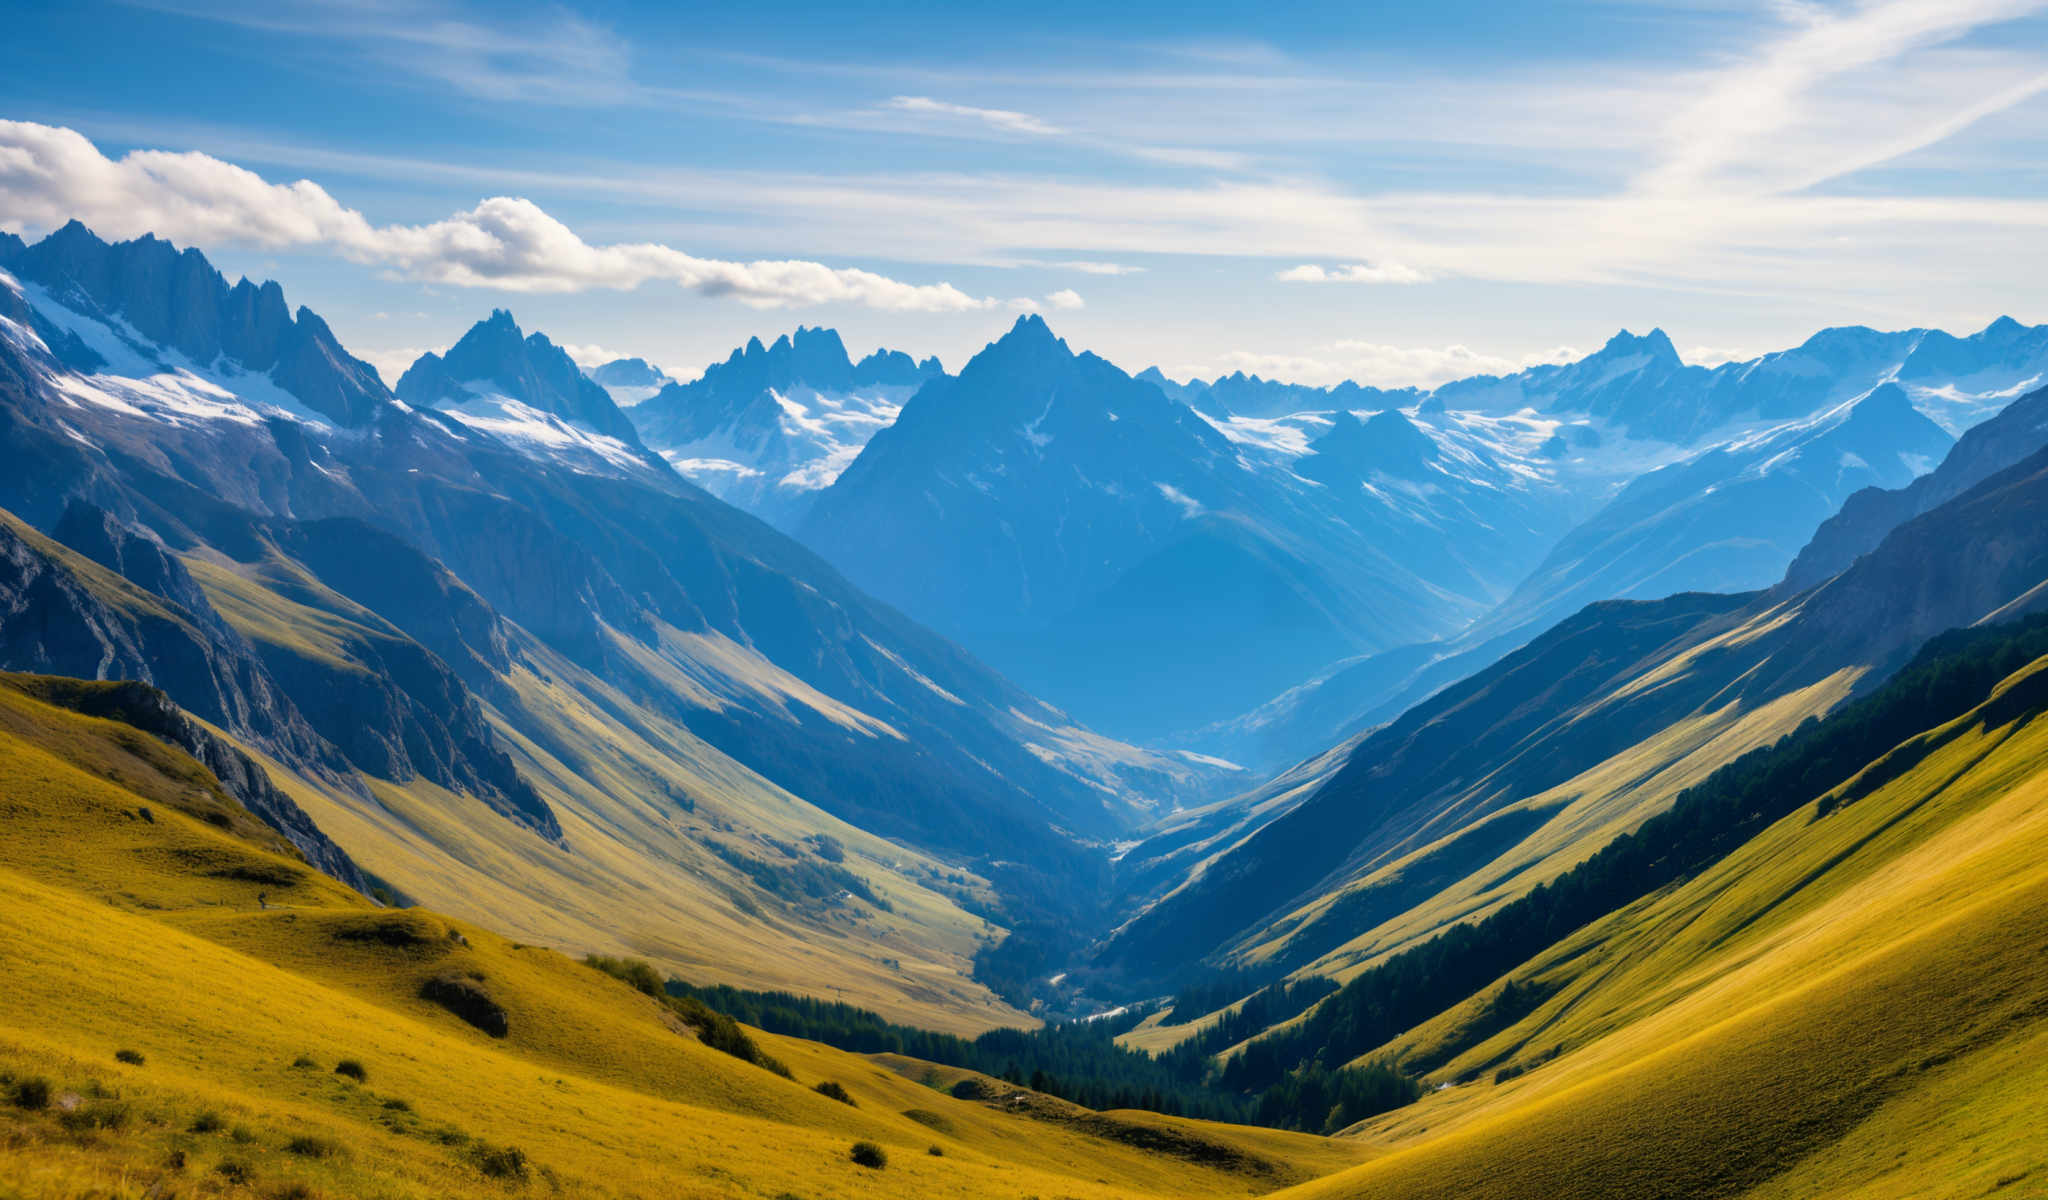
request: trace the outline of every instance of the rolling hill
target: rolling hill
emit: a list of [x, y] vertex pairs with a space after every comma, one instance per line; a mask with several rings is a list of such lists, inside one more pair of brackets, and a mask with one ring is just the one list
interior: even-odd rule
[[[727, 1027], [722, 1051], [709, 1044], [715, 1021], [656, 1001], [600, 970], [425, 909], [382, 909], [315, 871], [197, 761], [129, 724], [77, 710], [122, 711], [109, 697], [163, 699], [135, 685], [0, 676], [0, 775], [7, 795], [7, 838], [0, 839], [0, 955], [11, 965], [0, 1002], [0, 1173], [11, 1193], [35, 1199], [86, 1194], [498, 1196], [532, 1189], [576, 1195], [1247, 1196], [1360, 1161], [1362, 1148], [1286, 1132], [1205, 1125], [1146, 1114], [1092, 1116], [1085, 1123], [960, 1098], [914, 1080], [899, 1063]], [[886, 1166], [857, 1165], [849, 1149], [860, 1140], [882, 1147]]]

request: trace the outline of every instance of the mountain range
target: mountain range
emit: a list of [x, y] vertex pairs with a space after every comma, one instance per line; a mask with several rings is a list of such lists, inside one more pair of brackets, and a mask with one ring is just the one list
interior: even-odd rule
[[1270, 770], [1309, 756], [1491, 661], [1593, 599], [1762, 587], [1778, 577], [1812, 532], [1859, 488], [1902, 486], [1940, 460], [1953, 439], [2048, 370], [2048, 334], [2004, 319], [1967, 340], [1927, 331], [1826, 330], [1796, 349], [1711, 369], [1683, 364], [1663, 332], [1618, 336], [1579, 362], [1401, 392], [1269, 386], [1248, 378], [1176, 385], [1154, 370], [1135, 377], [1068, 347], [1032, 315], [952, 377], [930, 381], [814, 502], [794, 530], [860, 584], [956, 640], [1058, 705], [1121, 737], [1200, 750]]
[[1027, 315], [954, 372], [891, 350], [855, 359], [831, 329], [753, 341], [685, 383], [636, 358], [590, 367], [501, 307], [387, 387], [315, 314], [153, 236], [109, 244], [75, 221], [33, 243], [0, 233], [0, 841], [0, 1177], [60, 1194], [794, 1195], [1451, 1197], [2020, 1195], [2044, 1176], [2037, 1127], [2048, 967], [2048, 330], [2002, 318], [1977, 334], [1830, 328], [1794, 349], [1712, 368], [1684, 363], [1663, 332], [1621, 333], [1582, 359], [1415, 390], [1130, 374]]
[[[319, 355], [266, 351], [273, 286], [229, 285], [195, 256], [152, 239], [108, 245], [74, 224], [35, 246], [6, 246], [0, 392], [7, 459], [27, 464], [0, 491], [87, 631], [56, 644], [51, 614], [18, 606], [15, 665], [96, 675], [116, 669], [157, 685], [320, 792], [322, 826], [345, 822], [381, 847], [356, 856], [391, 888], [510, 926], [586, 928], [627, 889], [657, 885], [677, 898], [604, 936], [703, 950], [702, 920], [747, 928], [765, 907], [788, 932], [751, 945], [736, 977], [764, 982], [847, 939], [846, 920], [880, 922], [851, 940], [877, 979], [897, 972], [902, 939], [924, 940], [961, 987], [982, 919], [1028, 897], [1087, 905], [1100, 867], [1090, 842], [1118, 837], [1148, 810], [1217, 768], [1134, 749], [1092, 734], [848, 584], [809, 551], [684, 481], [639, 443], [607, 395], [550, 343], [497, 312], [444, 355], [422, 357], [392, 396], [303, 309], [291, 326]], [[915, 901], [844, 901], [808, 839], [824, 838], [911, 886]], [[161, 315], [195, 299], [223, 318], [190, 335]], [[899, 837], [954, 865], [890, 849]], [[99, 609], [155, 616], [110, 623]], [[502, 817], [462, 815], [478, 800]]]
[[878, 350], [855, 363], [835, 330], [802, 328], [765, 346], [756, 338], [689, 384], [667, 383], [632, 410], [632, 419], [643, 437], [686, 477], [717, 496], [787, 530], [793, 527], [817, 492], [829, 486], [877, 432], [895, 420], [904, 400], [925, 380], [945, 373], [936, 357], [917, 362], [901, 351]]

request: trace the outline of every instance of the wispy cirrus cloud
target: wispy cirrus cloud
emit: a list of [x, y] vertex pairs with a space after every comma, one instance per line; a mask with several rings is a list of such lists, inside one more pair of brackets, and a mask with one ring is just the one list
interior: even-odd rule
[[944, 102], [924, 96], [899, 95], [891, 98], [882, 105], [884, 109], [901, 113], [964, 121], [1003, 133], [1043, 137], [1060, 136], [1065, 131], [1027, 113]]
[[72, 129], [0, 120], [0, 226], [48, 228], [76, 216], [106, 236], [158, 235], [185, 242], [246, 244], [267, 247], [324, 247], [356, 261], [383, 265], [406, 277], [432, 283], [533, 293], [635, 288], [652, 281], [666, 281], [707, 296], [729, 297], [759, 308], [848, 302], [891, 311], [958, 311], [993, 307], [999, 301], [969, 295], [947, 283], [912, 284], [869, 271], [795, 259], [740, 262], [700, 257], [653, 241], [592, 245], [528, 199], [507, 196], [489, 197], [470, 209], [427, 224], [378, 226], [310, 180], [277, 185], [238, 165], [202, 154], [139, 150], [112, 160]]
[[[1734, 184], [1757, 188], [1801, 187], [1816, 182], [1813, 163], [1786, 156], [1777, 135], [1811, 121], [1821, 106], [1816, 96], [1831, 82], [1894, 62], [1915, 51], [1938, 46], [1983, 27], [2033, 14], [2044, 7], [2040, 0], [1879, 0], [1836, 11], [1801, 5], [1783, 9], [1793, 23], [1785, 33], [1765, 42], [1749, 55], [1693, 80], [1696, 98], [1678, 111], [1665, 127], [1666, 151], [1659, 162], [1635, 180], [1633, 190], [1646, 195], [1696, 195], [1699, 191]], [[1979, 100], [1967, 107], [1973, 121], [2038, 93], [2040, 87], [2012, 90], [1988, 108]], [[1888, 147], [1889, 155], [1918, 147], [1914, 139], [1899, 140], [1891, 130], [1862, 130], [1864, 144]], [[1962, 128], [1951, 119], [1937, 121], [1928, 131], [1938, 137]], [[1870, 161], [1852, 152], [1847, 163]]]
[[1277, 272], [1275, 279], [1281, 282], [1308, 283], [1416, 284], [1430, 281], [1432, 277], [1427, 273], [1398, 262], [1362, 262], [1328, 267], [1315, 264], [1303, 264]]

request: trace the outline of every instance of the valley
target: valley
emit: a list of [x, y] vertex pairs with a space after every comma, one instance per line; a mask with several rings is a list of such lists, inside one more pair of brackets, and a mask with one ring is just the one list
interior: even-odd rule
[[1702, 368], [1655, 330], [1568, 361], [1402, 389], [1127, 373], [1026, 313], [956, 370], [888, 348], [857, 358], [829, 327], [749, 342], [693, 379], [632, 357], [588, 363], [501, 307], [387, 382], [317, 315], [156, 236], [110, 241], [74, 221], [37, 240], [1, 239], [0, 685], [0, 1196], [803, 1196], [1972, 1196], [2048, 1185], [2030, 1129], [2048, 1015], [2041, 845], [2048, 702], [2048, 329], [2001, 319], [1976, 334], [1829, 328], [1795, 349]]

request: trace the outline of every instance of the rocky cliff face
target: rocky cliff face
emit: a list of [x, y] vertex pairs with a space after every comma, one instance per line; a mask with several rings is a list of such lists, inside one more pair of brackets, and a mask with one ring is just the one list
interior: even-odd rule
[[395, 394], [407, 403], [426, 408], [463, 405], [491, 395], [505, 396], [531, 409], [550, 414], [637, 448], [639, 441], [632, 421], [618, 408], [604, 386], [585, 375], [565, 353], [541, 333], [524, 334], [509, 311], [500, 309], [471, 328], [445, 355], [425, 354], [399, 379]]
[[197, 250], [178, 251], [170, 243], [148, 236], [130, 242], [106, 244], [75, 220], [34, 246], [0, 247], [0, 266], [62, 297], [70, 305], [124, 322], [140, 338], [127, 348], [146, 357], [173, 350], [191, 364], [205, 366], [224, 359], [249, 373], [268, 376], [312, 410], [343, 426], [361, 426], [391, 397], [372, 367], [345, 353], [323, 320], [302, 307], [294, 317], [275, 282], [258, 286], [245, 279], [231, 287]]

